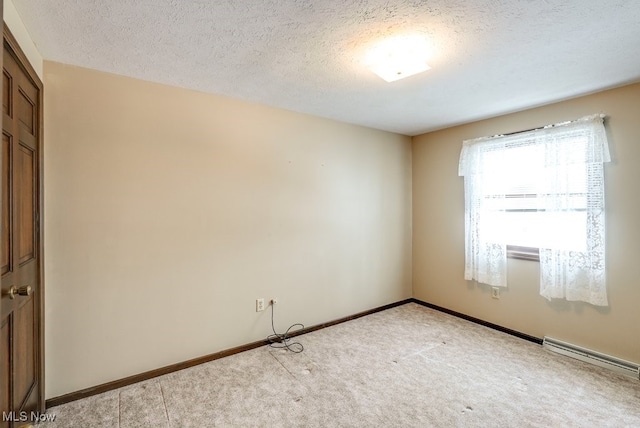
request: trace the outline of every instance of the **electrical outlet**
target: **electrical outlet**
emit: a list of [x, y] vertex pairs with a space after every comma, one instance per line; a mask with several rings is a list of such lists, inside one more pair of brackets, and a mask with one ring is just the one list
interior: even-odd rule
[[500, 289], [497, 287], [492, 287], [492, 289], [491, 294], [492, 298], [496, 299], [500, 299]]
[[270, 302], [273, 306], [274, 305], [278, 303], [278, 298], [272, 298]]
[[256, 299], [256, 312], [264, 311], [265, 309], [265, 302], [263, 298], [258, 298], [260, 299]]

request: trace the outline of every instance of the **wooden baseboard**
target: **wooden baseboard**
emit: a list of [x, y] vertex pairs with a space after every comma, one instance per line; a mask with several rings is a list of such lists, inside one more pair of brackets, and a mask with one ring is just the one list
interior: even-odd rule
[[537, 344], [542, 345], [543, 339], [520, 332], [486, 321], [460, 313], [452, 310], [429, 303], [413, 298], [410, 299], [410, 301], [429, 308], [454, 316], [500, 331]]
[[[225, 350], [179, 363], [156, 369], [99, 385], [66, 394], [46, 400], [46, 409], [53, 407], [113, 390], [187, 368], [267, 345], [269, 342], [265, 339]], [[291, 337], [311, 332], [349, 321], [375, 313], [416, 301], [413, 299], [406, 299], [398, 302], [385, 305], [342, 318], [306, 328], [290, 333]]]

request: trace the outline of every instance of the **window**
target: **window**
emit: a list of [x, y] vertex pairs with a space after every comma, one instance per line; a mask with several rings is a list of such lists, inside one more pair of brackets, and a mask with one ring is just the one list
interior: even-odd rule
[[516, 134], [475, 139], [464, 142], [460, 160], [459, 174], [464, 176], [465, 198], [465, 278], [496, 286], [506, 286], [506, 255], [540, 260], [541, 282], [541, 293], [544, 297], [586, 301], [598, 305], [607, 305], [605, 282], [604, 229], [604, 184], [603, 163], [610, 159], [602, 115], [595, 115], [574, 121]]
[[[545, 147], [534, 140], [526, 140], [518, 144], [512, 144], [485, 152], [486, 168], [484, 194], [487, 209], [493, 213], [491, 217], [495, 223], [489, 232], [496, 235], [496, 241], [504, 240], [508, 246], [518, 248], [521, 253], [527, 252], [532, 253], [541, 247], [560, 248], [579, 251], [586, 251], [586, 227], [587, 179], [584, 159], [577, 159], [566, 167], [566, 188], [557, 189], [557, 182], [550, 186], [542, 179], [545, 166]], [[566, 143], [574, 145], [575, 154], [585, 156], [584, 139], [578, 137]], [[548, 206], [552, 198], [562, 198], [565, 205], [562, 210], [555, 210]], [[562, 172], [552, 171], [554, 177]], [[563, 193], [551, 194], [559, 191]]]

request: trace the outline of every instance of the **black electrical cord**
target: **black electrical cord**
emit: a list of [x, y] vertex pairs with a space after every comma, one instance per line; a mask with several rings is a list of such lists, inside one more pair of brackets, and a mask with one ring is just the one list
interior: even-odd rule
[[301, 353], [304, 349], [303, 345], [298, 342], [289, 342], [292, 340], [289, 336], [291, 330], [299, 325], [300, 330], [304, 330], [304, 325], [300, 323], [293, 324], [282, 334], [277, 333], [274, 326], [274, 304], [275, 303], [271, 302], [271, 321], [273, 334], [269, 335], [267, 338], [270, 347], [275, 348], [285, 348], [290, 351], [294, 353]]

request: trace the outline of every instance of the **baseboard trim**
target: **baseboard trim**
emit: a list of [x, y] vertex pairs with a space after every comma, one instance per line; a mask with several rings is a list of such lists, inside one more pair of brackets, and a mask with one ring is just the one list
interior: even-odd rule
[[409, 301], [423, 306], [432, 309], [473, 322], [498, 331], [535, 343], [542, 346], [543, 342], [543, 339], [514, 330], [489, 322], [442, 307], [413, 298], [412, 297]]
[[[268, 341], [266, 339], [257, 341], [193, 359], [163, 367], [84, 389], [66, 394], [46, 400], [46, 409], [120, 388], [167, 374], [246, 351], [267, 345]], [[418, 303], [420, 302], [410, 298], [371, 309], [349, 316], [313, 326], [305, 328], [290, 334], [291, 337], [308, 333], [339, 324], [409, 303], [414, 302]]]

